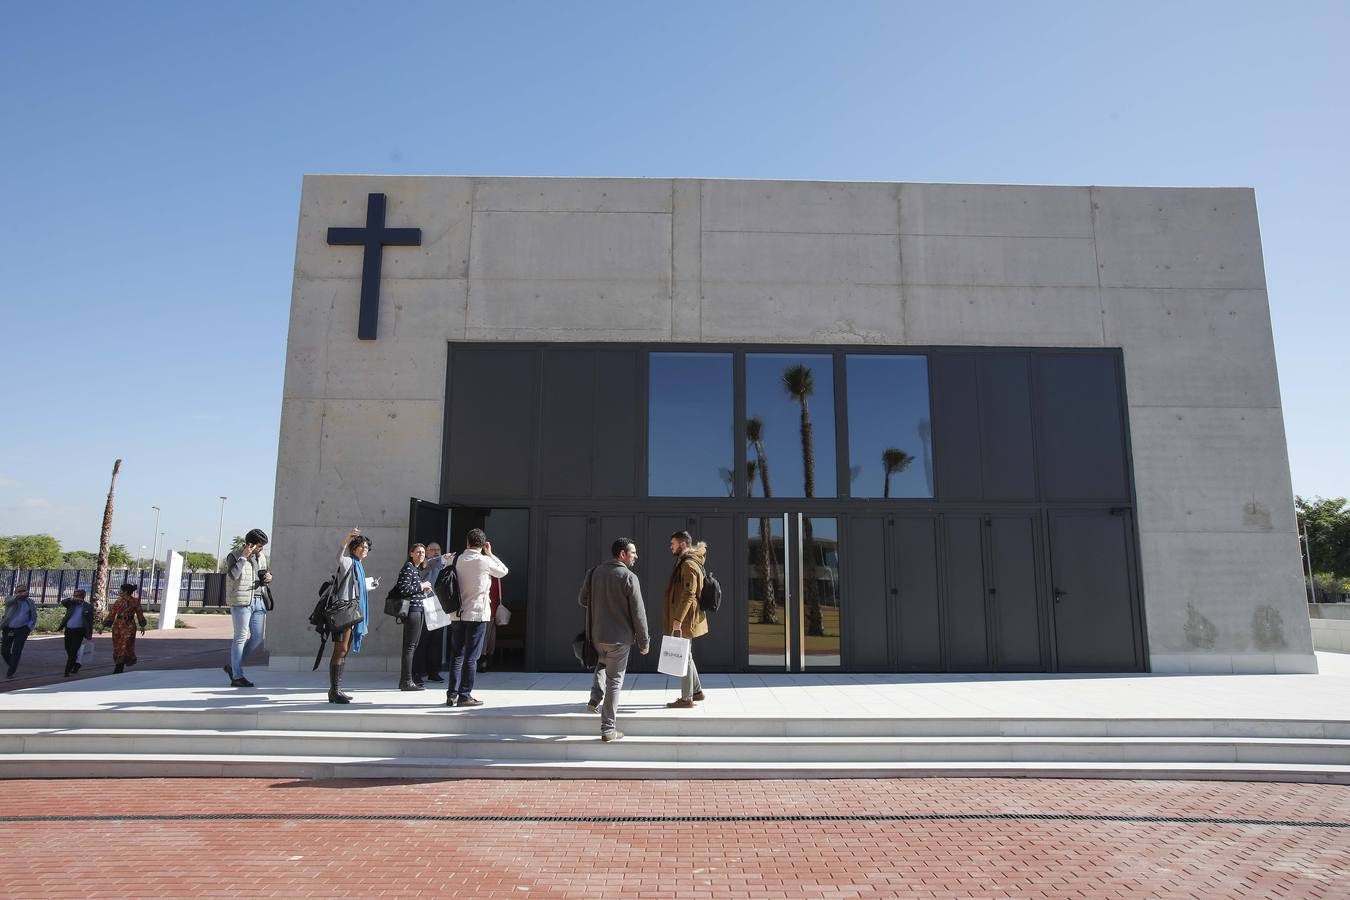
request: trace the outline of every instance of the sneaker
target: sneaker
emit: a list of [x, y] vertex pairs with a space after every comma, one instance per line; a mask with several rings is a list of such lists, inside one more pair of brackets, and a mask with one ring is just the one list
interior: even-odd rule
[[588, 702], [586, 706], [587, 711], [594, 714], [599, 712], [599, 704], [592, 702]]
[[484, 705], [483, 701], [475, 699], [471, 697], [467, 697], [459, 699], [457, 706], [461, 707], [476, 707]]
[[445, 679], [438, 674], [430, 674], [425, 677], [425, 681], [435, 683], [444, 683]]
[[692, 700], [696, 702], [700, 702], [705, 700], [705, 696], [702, 690], [692, 693]]
[[255, 687], [255, 684], [243, 677], [231, 680], [231, 687], [242, 687], [251, 688]]
[[685, 698], [681, 698], [666, 704], [666, 708], [685, 709], [692, 708], [695, 702], [691, 699]]
[[448, 696], [445, 702], [445, 706], [450, 707], [454, 707], [458, 705], [458, 699], [452, 696]]
[[622, 739], [624, 736], [623, 732], [616, 730], [614, 731], [602, 732], [600, 736], [603, 742], [612, 742]]
[[402, 691], [421, 691], [425, 690], [424, 686], [416, 682], [410, 681], [399, 684], [399, 689]]

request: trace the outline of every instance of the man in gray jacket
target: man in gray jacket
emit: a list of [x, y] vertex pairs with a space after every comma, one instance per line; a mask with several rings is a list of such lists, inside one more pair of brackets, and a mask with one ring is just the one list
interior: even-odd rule
[[608, 742], [624, 737], [616, 726], [618, 698], [632, 646], [636, 644], [640, 653], [646, 655], [649, 651], [650, 639], [639, 580], [631, 569], [639, 556], [635, 545], [629, 538], [620, 538], [612, 543], [613, 558], [601, 563], [589, 571], [579, 593], [579, 604], [587, 609], [587, 637], [598, 651], [599, 663], [596, 668], [587, 709], [601, 714], [601, 740]]

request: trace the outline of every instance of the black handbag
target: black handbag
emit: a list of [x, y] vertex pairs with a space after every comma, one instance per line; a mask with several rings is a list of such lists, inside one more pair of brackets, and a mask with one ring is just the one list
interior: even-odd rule
[[347, 581], [355, 576], [354, 570], [349, 570], [344, 578], [338, 579], [332, 594], [323, 612], [330, 634], [337, 635], [346, 629], [362, 622], [365, 618], [360, 608], [359, 596], [350, 600], [342, 599]]

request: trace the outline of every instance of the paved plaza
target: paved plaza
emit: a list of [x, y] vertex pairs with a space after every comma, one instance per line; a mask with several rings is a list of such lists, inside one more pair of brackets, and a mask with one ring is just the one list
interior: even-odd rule
[[[892, 779], [812, 781], [466, 781], [425, 782], [145, 779], [0, 782], [1, 894], [12, 897], [290, 897], [313, 896], [608, 897], [1248, 897], [1343, 897], [1350, 878], [1350, 787], [1232, 783], [985, 779]], [[79, 848], [75, 868], [61, 848]]]

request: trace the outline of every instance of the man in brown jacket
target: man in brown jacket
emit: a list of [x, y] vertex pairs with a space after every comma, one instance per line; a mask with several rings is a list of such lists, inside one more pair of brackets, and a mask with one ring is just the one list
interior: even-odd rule
[[[676, 562], [665, 595], [665, 633], [694, 639], [709, 633], [706, 616], [699, 604], [699, 596], [704, 584], [707, 545], [703, 542], [694, 543], [692, 536], [686, 531], [678, 531], [670, 537], [670, 551]], [[695, 702], [704, 700], [704, 695], [694, 659], [692, 642], [689, 665], [682, 680], [680, 698], [667, 704], [667, 708], [691, 708]]]

